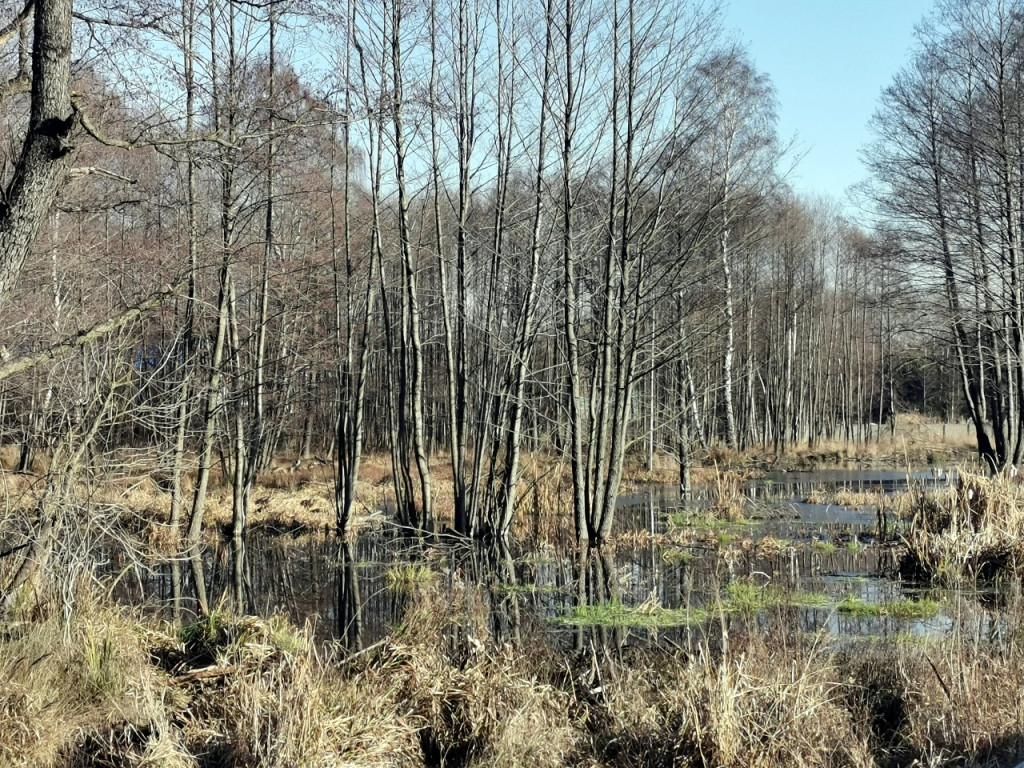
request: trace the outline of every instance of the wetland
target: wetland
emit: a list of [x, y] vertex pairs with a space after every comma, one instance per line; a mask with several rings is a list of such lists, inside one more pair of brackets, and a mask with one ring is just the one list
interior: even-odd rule
[[[0, 645], [0, 672], [7, 674], [1, 755], [10, 763], [22, 752], [54, 765], [610, 765], [1011, 766], [1024, 752], [1021, 594], [1015, 556], [988, 526], [1007, 528], [1020, 493], [1015, 480], [986, 479], [967, 470], [939, 474], [926, 467], [918, 471], [828, 469], [818, 472], [710, 471], [688, 498], [669, 484], [635, 484], [619, 499], [614, 533], [600, 550], [578, 551], [571, 543], [572, 519], [549, 509], [525, 509], [507, 546], [485, 546], [448, 533], [411, 535], [380, 508], [366, 511], [356, 534], [342, 542], [320, 529], [310, 511], [328, 486], [312, 474], [265, 496], [286, 496], [304, 522], [279, 518], [252, 527], [241, 550], [244, 605], [238, 606], [234, 540], [213, 533], [205, 539], [204, 576], [216, 609], [198, 614], [187, 567], [162, 554], [158, 524], [136, 534], [145, 545], [133, 550], [99, 537], [94, 583], [41, 602], [34, 617], [9, 625]], [[947, 543], [975, 534], [957, 572], [922, 570], [922, 525]], [[27, 725], [59, 716], [41, 739]], [[59, 609], [68, 598], [78, 602], [70, 620]]]

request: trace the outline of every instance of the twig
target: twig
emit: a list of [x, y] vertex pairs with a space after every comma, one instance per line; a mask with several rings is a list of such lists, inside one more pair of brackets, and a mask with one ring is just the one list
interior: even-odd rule
[[171, 682], [180, 685], [199, 680], [209, 679], [222, 677], [227, 675], [236, 670], [237, 664], [225, 667], [217, 666], [212, 666], [194, 670], [184, 674], [175, 676], [171, 678]]
[[937, 679], [950, 702], [953, 703], [953, 698], [950, 691], [939, 672], [937, 667], [926, 653], [925, 657], [932, 669]]

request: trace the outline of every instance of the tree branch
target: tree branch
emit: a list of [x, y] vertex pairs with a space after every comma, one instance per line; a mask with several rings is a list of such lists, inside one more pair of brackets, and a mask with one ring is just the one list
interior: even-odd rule
[[90, 328], [79, 332], [42, 351], [0, 363], [0, 381], [47, 361], [56, 361], [84, 346], [132, 322], [178, 293], [186, 280], [181, 279], [176, 282], [152, 294], [140, 303], [128, 308], [114, 317], [101, 321]]
[[81, 178], [90, 175], [100, 175], [120, 181], [130, 185], [136, 184], [138, 180], [121, 175], [96, 166], [89, 166], [85, 167], [77, 167], [69, 170], [69, 178], [74, 179]]
[[162, 31], [159, 23], [166, 17], [161, 15], [148, 20], [143, 20], [121, 21], [108, 18], [93, 17], [79, 12], [73, 12], [73, 18], [89, 25], [95, 25], [116, 27], [132, 29], [149, 29], [158, 31]]
[[100, 130], [83, 109], [78, 100], [73, 97], [72, 108], [81, 126], [90, 137], [104, 145], [130, 151], [136, 148], [182, 146], [197, 143], [213, 143], [229, 148], [236, 148], [243, 142], [255, 139], [264, 139], [287, 134], [311, 125], [329, 125], [338, 121], [326, 120], [315, 123], [294, 123], [277, 130], [237, 135], [234, 142], [227, 140], [218, 132], [190, 137], [168, 138], [154, 138], [142, 140], [127, 140], [108, 136]]
[[208, 142], [220, 144], [229, 148], [233, 145], [216, 133], [190, 138], [168, 139], [156, 139], [141, 141], [120, 139], [107, 136], [96, 126], [81, 107], [77, 100], [72, 99], [72, 108], [85, 132], [95, 140], [105, 145], [130, 151], [140, 147], [145, 147], [179, 145], [194, 143]]
[[25, 6], [15, 18], [6, 26], [0, 30], [0, 48], [4, 45], [17, 33], [19, 33], [21, 26], [31, 13], [34, 6], [34, 0], [28, 0]]

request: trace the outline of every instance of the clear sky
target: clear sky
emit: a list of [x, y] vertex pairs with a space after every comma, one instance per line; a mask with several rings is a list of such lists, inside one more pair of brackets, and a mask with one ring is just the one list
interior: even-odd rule
[[829, 196], [846, 203], [846, 189], [866, 176], [858, 157], [870, 137], [867, 124], [876, 108], [880, 92], [907, 61], [915, 27], [931, 10], [935, 0], [724, 0], [724, 25], [748, 50], [757, 68], [771, 77], [777, 92], [780, 134], [783, 139], [795, 137], [797, 151], [806, 153], [789, 180], [799, 194]]

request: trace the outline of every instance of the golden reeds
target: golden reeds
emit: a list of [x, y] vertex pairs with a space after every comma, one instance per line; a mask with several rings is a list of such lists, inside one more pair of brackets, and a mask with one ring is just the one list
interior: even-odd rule
[[963, 471], [950, 489], [933, 493], [917, 492], [903, 513], [910, 521], [899, 569], [906, 576], [949, 584], [1021, 574], [1024, 569], [1024, 488], [1016, 479], [1002, 476], [987, 477]]

